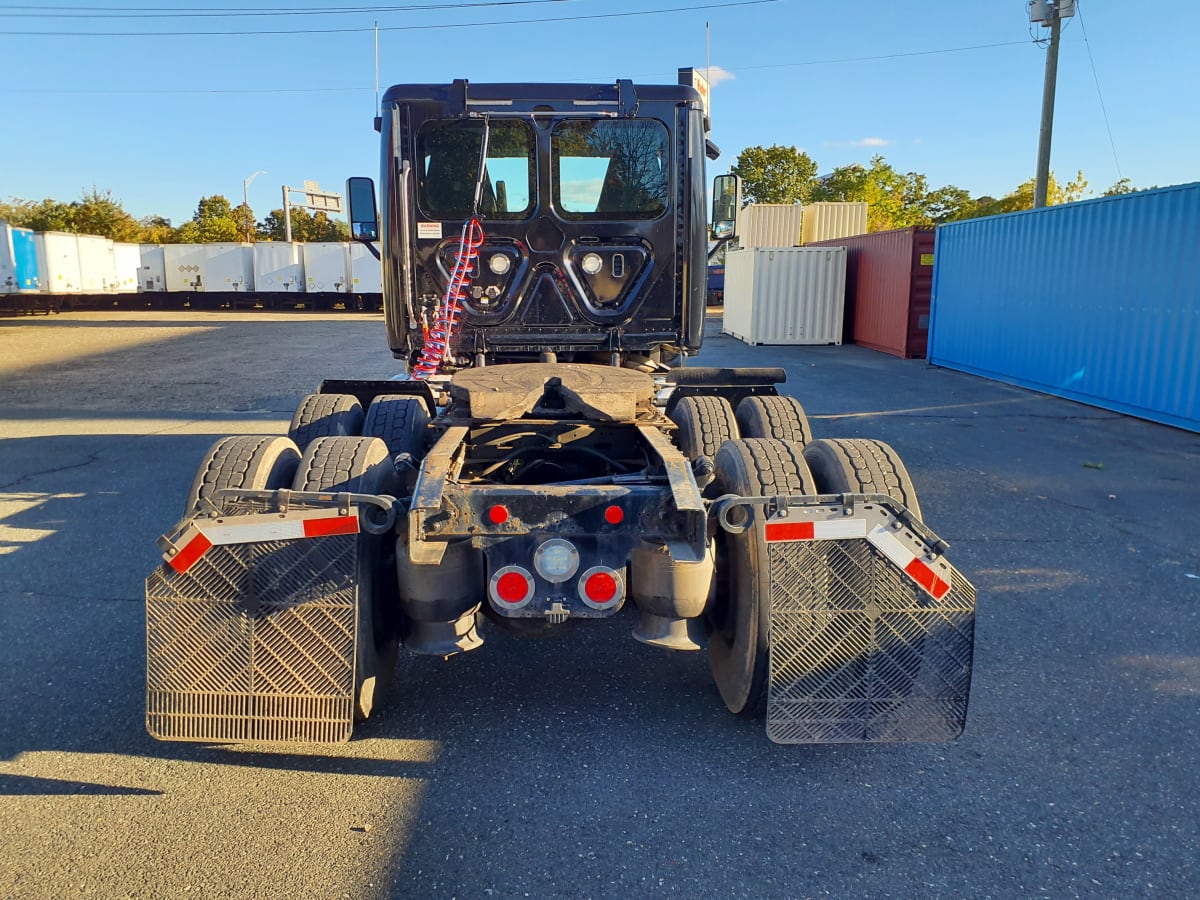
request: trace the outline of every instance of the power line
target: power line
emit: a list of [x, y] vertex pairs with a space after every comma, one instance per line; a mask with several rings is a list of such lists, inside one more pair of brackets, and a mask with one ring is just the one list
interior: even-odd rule
[[[370, 88], [349, 87], [327, 88], [244, 88], [222, 89], [85, 89], [73, 88], [51, 89], [0, 89], [0, 93], [49, 94], [266, 94], [293, 93], [346, 93], [370, 90]], [[896, 53], [883, 55], [840, 58], [792, 63], [767, 64], [721, 67], [732, 74], [740, 71], [807, 66], [840, 64], [851, 62], [874, 61], [969, 51], [1016, 45], [1026, 45], [1027, 41], [1003, 43]], [[635, 73], [629, 76], [635, 78], [660, 77], [663, 72]], [[581, 81], [599, 81], [603, 78], [575, 79]]]
[[[474, 2], [454, 2], [401, 6], [375, 6], [296, 8], [216, 8], [204, 9], [186, 8], [168, 11], [147, 10], [143, 8], [105, 7], [20, 7], [0, 6], [0, 18], [58, 18], [141, 19], [266, 17], [322, 16], [343, 15], [347, 14], [456, 10], [492, 7], [506, 7], [568, 2], [566, 0], [474, 0]], [[27, 10], [31, 11], [10, 12], [6, 10]]]
[[1104, 120], [1118, 175], [1119, 180], [1123, 178], [1115, 144], [1100, 85], [1096, 68], [1087, 36], [1086, 24], [1083, 19], [1081, 5], [1077, 11], [1092, 72]]
[[[538, 24], [590, 20], [613, 19], [725, 8], [742, 7], [778, 3], [782, 0], [728, 0], [723, 2], [627, 12], [586, 14], [582, 15], [482, 22], [387, 26], [380, 26], [378, 31], [418, 31], [444, 29], [479, 28], [503, 25]], [[139, 31], [135, 32], [95, 31], [66, 32], [62, 31], [8, 31], [7, 34], [17, 36], [90, 37], [241, 36], [362, 33], [375, 31], [374, 26], [364, 27], [298, 29], [217, 31]]]

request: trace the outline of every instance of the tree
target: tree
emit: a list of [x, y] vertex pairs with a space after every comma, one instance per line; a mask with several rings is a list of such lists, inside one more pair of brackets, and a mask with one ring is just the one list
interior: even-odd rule
[[200, 198], [196, 212], [191, 221], [181, 226], [177, 234], [180, 242], [189, 243], [233, 242], [240, 240], [239, 229], [229, 200], [220, 194]]
[[[998, 200], [983, 197], [978, 203], [974, 215], [983, 216], [1033, 209], [1035, 188], [1035, 179], [1031, 178], [1017, 187], [1013, 192]], [[1048, 175], [1047, 206], [1075, 202], [1082, 199], [1088, 183], [1080, 170], [1074, 180], [1065, 184], [1060, 184], [1052, 172]]]
[[819, 181], [811, 194], [814, 201], [866, 202], [868, 206], [868, 231], [878, 231], [915, 226], [932, 225], [959, 210], [959, 205], [967, 196], [966, 192], [956, 188], [942, 188], [930, 193], [926, 176], [914, 172], [899, 173], [880, 155], [875, 155], [868, 167], [856, 163], [834, 169], [832, 173]]
[[124, 210], [119, 201], [113, 199], [111, 191], [99, 192], [94, 185], [90, 193], [85, 191], [80, 201], [73, 204], [73, 230], [82, 234], [99, 235], [118, 242], [139, 242], [143, 236], [143, 229], [130, 213]]
[[768, 148], [757, 146], [744, 149], [731, 171], [741, 179], [743, 198], [746, 202], [790, 204], [806, 202], [810, 199], [818, 166], [807, 154], [794, 147], [772, 146]]
[[[292, 227], [292, 240], [297, 241], [344, 241], [350, 238], [348, 225], [343, 221], [330, 219], [325, 211], [318, 211], [314, 216], [302, 207], [289, 207]], [[258, 226], [258, 236], [260, 240], [282, 241], [286, 240], [283, 213], [283, 209], [274, 209]]]

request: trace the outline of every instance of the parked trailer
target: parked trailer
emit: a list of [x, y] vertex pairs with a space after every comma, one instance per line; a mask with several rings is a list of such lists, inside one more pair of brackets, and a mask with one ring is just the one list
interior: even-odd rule
[[167, 291], [166, 282], [166, 274], [165, 251], [162, 245], [150, 244], [140, 244], [139, 249], [140, 258], [139, 277], [139, 292], [163, 292]]
[[113, 242], [113, 254], [115, 281], [115, 292], [121, 294], [137, 293], [140, 288], [141, 250], [139, 245], [135, 243]]
[[302, 245], [294, 242], [258, 242], [253, 245], [253, 264], [255, 291], [262, 293], [304, 293], [305, 285]]
[[81, 293], [82, 287], [78, 240], [76, 234], [61, 232], [35, 233], [35, 246], [39, 271], [41, 275], [41, 288], [44, 293], [55, 295], [71, 295]]
[[31, 230], [14, 226], [0, 222], [0, 294], [32, 293], [40, 290], [40, 278], [34, 234]]
[[[369, 178], [348, 183], [352, 232], [381, 242], [387, 343], [410, 377], [391, 381], [327, 381], [298, 406], [287, 436], [246, 435], [219, 440], [202, 460], [178, 524], [163, 539], [164, 561], [146, 580], [148, 730], [160, 739], [207, 741], [344, 741], [383, 697], [399, 651], [444, 656], [479, 650], [492, 626], [525, 636], [560, 634], [566, 626], [598, 627], [629, 604], [638, 612], [634, 638], [650, 646], [707, 654], [715, 685], [729, 711], [765, 720], [770, 739], [785, 742], [952, 740], [964, 727], [971, 669], [974, 589], [945, 559], [946, 545], [924, 525], [914, 488], [896, 451], [879, 441], [814, 439], [800, 403], [777, 392], [782, 370], [671, 368], [667, 362], [699, 352], [704, 332], [706, 243], [704, 158], [717, 150], [706, 138], [701, 97], [688, 86], [513, 84], [398, 85], [382, 99], [381, 223]], [[735, 233], [736, 203], [720, 202], [712, 234]], [[736, 197], [735, 176], [719, 176], [714, 197]]]

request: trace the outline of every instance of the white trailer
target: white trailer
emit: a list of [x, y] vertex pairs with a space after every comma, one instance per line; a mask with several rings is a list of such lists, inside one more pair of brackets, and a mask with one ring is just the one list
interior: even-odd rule
[[76, 234], [60, 232], [37, 232], [34, 237], [38, 266], [41, 277], [42, 292], [53, 294], [80, 294], [82, 287], [79, 253], [79, 246]]
[[113, 240], [99, 236], [87, 234], [76, 234], [80, 272], [80, 287], [83, 294], [102, 294], [115, 292], [116, 280]]
[[138, 290], [142, 292], [166, 292], [165, 255], [163, 246], [155, 244], [138, 244], [140, 260], [138, 272]]
[[295, 242], [259, 242], [254, 245], [253, 254], [255, 291], [262, 293], [304, 293], [305, 285], [302, 245]]
[[351, 282], [350, 269], [350, 253], [349, 244], [345, 242], [312, 242], [303, 244], [304, 250], [303, 256], [307, 293], [348, 293]]
[[120, 293], [137, 293], [139, 285], [139, 273], [141, 262], [141, 255], [139, 245], [131, 243], [113, 242], [113, 255], [115, 279], [115, 292]]
[[254, 290], [253, 244], [228, 242], [203, 244], [163, 244], [167, 292], [249, 292]]
[[382, 293], [382, 268], [380, 260], [374, 255], [366, 245], [355, 242], [350, 244], [351, 291], [356, 294], [367, 294]]

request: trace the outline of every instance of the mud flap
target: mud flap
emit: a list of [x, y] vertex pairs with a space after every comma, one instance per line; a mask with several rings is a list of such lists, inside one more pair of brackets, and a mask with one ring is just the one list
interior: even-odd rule
[[167, 540], [167, 561], [146, 580], [147, 652], [147, 728], [151, 735], [162, 740], [229, 742], [335, 742], [348, 740], [352, 731], [357, 625], [357, 512], [353, 510], [296, 510], [281, 516], [264, 502], [241, 500], [222, 509], [223, 517], [187, 520]]
[[908, 526], [901, 507], [847, 496], [845, 505], [778, 506], [764, 524], [771, 584], [767, 734], [776, 743], [953, 741], [964, 730], [972, 668], [975, 588], [933, 549], [942, 543], [924, 529]]

